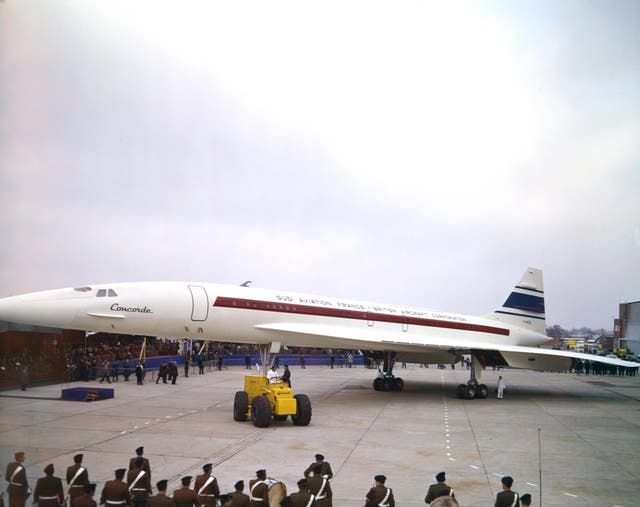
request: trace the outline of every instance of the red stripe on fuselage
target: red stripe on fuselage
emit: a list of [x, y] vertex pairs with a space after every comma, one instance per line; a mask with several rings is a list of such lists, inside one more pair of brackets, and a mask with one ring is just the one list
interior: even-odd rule
[[433, 327], [503, 335], [508, 336], [511, 332], [507, 329], [490, 326], [459, 322], [398, 315], [393, 315], [363, 311], [295, 304], [227, 297], [216, 297], [213, 307], [232, 308], [247, 310], [264, 311], [288, 314], [310, 315], [327, 317], [353, 319], [357, 320], [394, 323], [427, 327]]

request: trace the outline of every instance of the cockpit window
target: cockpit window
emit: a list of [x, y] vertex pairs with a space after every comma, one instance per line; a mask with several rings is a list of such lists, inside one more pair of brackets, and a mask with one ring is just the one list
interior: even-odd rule
[[78, 288], [74, 288], [75, 291], [82, 292], [88, 292], [92, 290], [91, 287], [80, 287]]
[[111, 297], [117, 297], [117, 296], [116, 292], [112, 289], [108, 289], [108, 296]]
[[95, 297], [105, 297], [107, 293], [106, 289], [99, 289], [97, 292], [97, 296]]

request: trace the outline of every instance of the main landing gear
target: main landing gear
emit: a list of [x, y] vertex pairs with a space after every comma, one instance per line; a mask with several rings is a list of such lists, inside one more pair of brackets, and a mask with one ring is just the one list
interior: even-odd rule
[[392, 356], [392, 352], [385, 352], [383, 366], [382, 370], [373, 382], [373, 387], [375, 391], [402, 391], [404, 387], [404, 381], [399, 377], [395, 377], [392, 373], [394, 363], [394, 359]]
[[461, 399], [475, 399], [473, 398], [482, 399], [487, 398], [489, 393], [488, 388], [485, 384], [478, 383], [476, 376], [476, 367], [480, 368], [481, 364], [472, 353], [471, 357], [470, 380], [465, 384], [458, 384], [456, 391], [456, 396]]

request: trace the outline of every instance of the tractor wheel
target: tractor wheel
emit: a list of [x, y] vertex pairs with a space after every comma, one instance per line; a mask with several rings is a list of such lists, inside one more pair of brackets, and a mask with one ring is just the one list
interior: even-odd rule
[[239, 391], [235, 393], [233, 412], [235, 421], [246, 421], [249, 403], [248, 394], [244, 391]]
[[488, 397], [488, 387], [484, 384], [479, 384], [477, 390], [475, 394], [476, 398], [484, 399]]
[[256, 396], [252, 401], [251, 415], [255, 426], [258, 427], [268, 427], [271, 421], [272, 411], [270, 402], [266, 396], [260, 395], [262, 396]]
[[312, 413], [310, 400], [307, 395], [303, 394], [297, 394], [293, 396], [296, 400], [297, 404], [296, 414], [291, 416], [292, 420], [295, 425], [301, 426], [305, 426], [309, 424], [311, 417]]

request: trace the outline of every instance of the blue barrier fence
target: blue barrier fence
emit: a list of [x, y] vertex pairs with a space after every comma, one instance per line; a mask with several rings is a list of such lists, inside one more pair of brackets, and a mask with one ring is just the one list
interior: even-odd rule
[[[175, 361], [179, 366], [183, 366], [185, 361], [184, 356], [178, 355], [173, 356], [160, 356], [147, 358], [145, 362], [145, 370], [152, 370], [158, 369], [163, 362]], [[277, 356], [280, 368], [286, 364], [290, 366], [300, 366], [300, 358], [301, 354], [280, 354], [271, 356], [273, 361]], [[330, 365], [330, 360], [329, 355], [325, 354], [316, 354], [310, 355], [304, 354], [304, 360], [306, 365]], [[224, 366], [245, 366], [246, 363], [245, 354], [230, 354], [222, 356]], [[338, 354], [334, 355], [335, 360], [334, 367], [338, 367], [341, 362], [345, 367], [347, 364], [347, 356], [342, 354], [342, 360]], [[353, 366], [364, 366], [364, 357], [361, 355], [353, 355]], [[261, 362], [258, 354], [250, 354], [250, 363], [252, 367], [256, 364]], [[130, 368], [135, 368], [136, 361], [130, 361]], [[196, 360], [191, 363], [196, 367]], [[211, 359], [204, 362], [209, 364]]]

